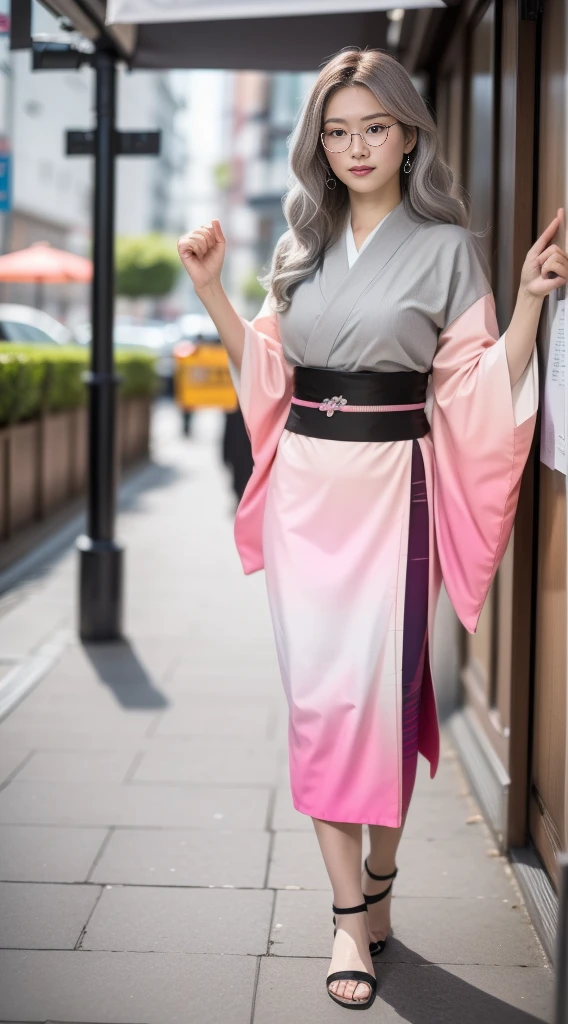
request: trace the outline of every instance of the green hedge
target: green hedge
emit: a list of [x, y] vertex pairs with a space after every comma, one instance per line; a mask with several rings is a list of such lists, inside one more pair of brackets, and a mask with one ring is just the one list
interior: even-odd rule
[[[0, 343], [0, 426], [34, 418], [43, 413], [56, 412], [78, 408], [86, 403], [86, 387], [81, 375], [89, 368], [89, 354], [87, 350], [70, 347], [48, 347], [11, 343]], [[125, 398], [152, 397], [158, 390], [159, 382], [155, 367], [155, 358], [142, 351], [118, 351], [115, 355], [116, 372], [122, 377], [119, 393]]]

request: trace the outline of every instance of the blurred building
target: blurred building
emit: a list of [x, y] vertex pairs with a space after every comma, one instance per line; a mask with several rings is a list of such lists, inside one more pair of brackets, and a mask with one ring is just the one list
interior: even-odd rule
[[179, 116], [185, 107], [185, 99], [172, 73], [120, 70], [118, 84], [118, 128], [125, 130], [161, 130], [161, 150], [158, 157], [125, 157], [117, 161], [116, 232], [123, 235], [137, 235], [152, 231], [162, 232], [177, 237], [185, 230], [186, 148], [185, 136], [179, 127]]
[[[117, 125], [121, 130], [157, 130], [161, 132], [160, 152], [159, 156], [123, 157], [116, 162], [116, 234], [127, 236], [143, 235], [150, 232], [157, 232], [172, 236], [172, 245], [186, 229], [187, 177], [187, 133], [185, 119], [187, 98], [186, 73], [164, 72], [120, 69], [118, 79], [118, 98]], [[129, 313], [135, 309], [138, 315], [174, 317], [186, 311], [184, 291], [185, 282], [180, 281], [172, 294], [159, 300], [149, 299], [132, 301], [117, 296], [116, 314]]]
[[[36, 241], [46, 240], [56, 247], [91, 255], [92, 185], [93, 161], [88, 157], [68, 157], [65, 153], [66, 130], [92, 127], [94, 75], [87, 65], [78, 70], [32, 72], [30, 51], [9, 51], [7, 38], [0, 39], [0, 135], [12, 152], [12, 210], [0, 215], [2, 251], [9, 252], [24, 248]], [[161, 151], [158, 157], [125, 157], [117, 160], [116, 234], [140, 235], [154, 230], [178, 237], [185, 227], [186, 152], [184, 131], [178, 126], [186, 103], [175, 72], [132, 72], [123, 67], [118, 71], [117, 90], [118, 101], [117, 122], [120, 129], [161, 129]], [[45, 310], [72, 325], [89, 318], [90, 288], [82, 285], [51, 285], [44, 287]], [[34, 284], [0, 284], [0, 300], [34, 305]], [[34, 4], [33, 34], [57, 32], [58, 24], [42, 7]]]
[[258, 287], [256, 295], [254, 278], [267, 270], [275, 243], [286, 228], [281, 202], [287, 187], [288, 141], [303, 101], [317, 73], [278, 72], [271, 74], [260, 72], [240, 72], [234, 74], [235, 86], [232, 91], [231, 122], [232, 133], [230, 186], [231, 204], [231, 236], [233, 255], [231, 269], [231, 289], [244, 305], [245, 310], [252, 315], [262, 302], [262, 292]]
[[[7, 88], [3, 130], [12, 152], [12, 211], [3, 215], [3, 251], [16, 251], [44, 238], [54, 246], [89, 255], [90, 243], [92, 165], [90, 160], [65, 157], [65, 132], [67, 128], [88, 126], [90, 122], [91, 84], [89, 69], [85, 68], [77, 72], [32, 73], [30, 52], [8, 52], [6, 48], [3, 62]], [[56, 286], [45, 288], [46, 310], [59, 318], [66, 318], [71, 305], [85, 306], [88, 299], [88, 286]], [[33, 304], [34, 284], [3, 284], [0, 292], [3, 300]]]
[[[232, 155], [232, 139], [230, 121], [230, 94], [236, 76], [229, 72], [213, 70], [196, 70], [187, 73], [187, 112], [185, 120], [187, 155], [185, 218], [184, 233], [217, 218], [228, 241], [230, 218], [228, 179]], [[187, 312], [203, 312], [203, 307], [197, 298], [187, 274], [179, 285]], [[228, 271], [233, 259], [233, 248], [228, 244], [222, 281], [230, 294]]]

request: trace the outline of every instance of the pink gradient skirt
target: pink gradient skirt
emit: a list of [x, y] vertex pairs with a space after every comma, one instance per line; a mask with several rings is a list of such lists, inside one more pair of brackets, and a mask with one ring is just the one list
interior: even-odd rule
[[263, 527], [264, 569], [278, 657], [289, 710], [289, 764], [292, 798], [296, 810], [324, 820], [396, 826], [408, 810], [416, 773], [422, 681], [428, 658], [428, 594], [430, 533], [424, 466], [419, 441], [351, 442], [313, 438], [283, 430], [270, 473]]

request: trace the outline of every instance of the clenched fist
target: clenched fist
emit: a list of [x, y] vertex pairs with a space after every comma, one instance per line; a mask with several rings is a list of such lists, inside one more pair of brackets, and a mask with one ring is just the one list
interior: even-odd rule
[[224, 259], [226, 243], [219, 220], [215, 219], [208, 225], [204, 225], [179, 238], [177, 245], [179, 256], [192, 281], [196, 291], [202, 290], [220, 279]]

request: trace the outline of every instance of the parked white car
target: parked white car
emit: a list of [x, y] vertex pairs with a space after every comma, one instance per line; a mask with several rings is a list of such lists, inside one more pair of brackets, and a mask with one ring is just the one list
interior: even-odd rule
[[[157, 358], [156, 369], [162, 380], [165, 393], [172, 393], [173, 385], [173, 370], [174, 366], [173, 349], [182, 336], [178, 324], [152, 319], [141, 320], [128, 316], [117, 316], [114, 323], [113, 341], [115, 349], [136, 348], [150, 350]], [[80, 343], [86, 345], [90, 344], [91, 336], [91, 323], [86, 323], [79, 326], [76, 331]]]
[[15, 304], [0, 304], [0, 341], [32, 343], [32, 344], [65, 345], [75, 344], [76, 340], [70, 330], [48, 314], [33, 307]]
[[180, 334], [180, 340], [185, 340], [195, 342], [200, 336], [202, 340], [206, 344], [220, 343], [219, 335], [216, 327], [212, 319], [206, 314], [194, 313], [196, 314], [186, 314], [179, 317], [177, 323]]

